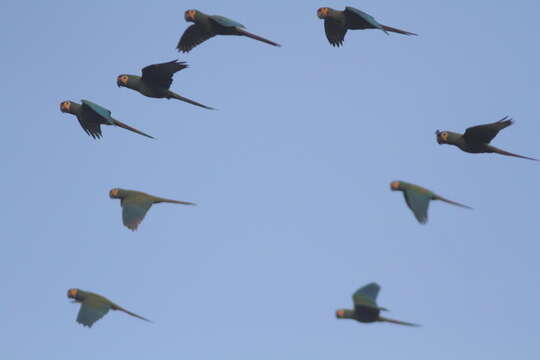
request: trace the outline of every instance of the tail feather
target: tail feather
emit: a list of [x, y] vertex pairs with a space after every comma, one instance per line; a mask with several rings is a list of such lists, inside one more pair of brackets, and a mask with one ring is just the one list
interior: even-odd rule
[[112, 119], [114, 124], [118, 126], [131, 131], [137, 133], [146, 137], [154, 139], [155, 138], [141, 131], [134, 128], [115, 119]]
[[197, 102], [188, 98], [182, 96], [178, 94], [171, 91], [169, 91], [169, 96], [178, 100], [186, 102], [193, 105], [201, 107], [206, 109], [213, 110], [217, 110], [213, 108]]
[[381, 25], [383, 30], [383, 31], [387, 32], [388, 31], [410, 36], [418, 36], [418, 34], [395, 28], [384, 25]]
[[281, 45], [272, 41], [251, 33], [241, 28], [237, 28], [238, 32], [243, 35], [251, 38], [257, 40], [261, 41], [274, 46], [281, 47]]
[[154, 202], [157, 203], [171, 203], [185, 205], [189, 205], [196, 206], [196, 203], [175, 200], [157, 197], [156, 197]]
[[419, 327], [420, 325], [418, 324], [406, 322], [388, 318], [382, 317], [380, 315], [378, 321], [385, 322], [402, 325], [415, 327]]
[[491, 151], [492, 152], [497, 153], [503, 155], [515, 157], [525, 159], [536, 161], [540, 161], [539, 159], [524, 156], [512, 153], [495, 147], [491, 145], [487, 145], [487, 149]]
[[440, 200], [454, 205], [469, 209], [473, 209], [472, 208], [466, 205], [450, 200], [438, 195], [436, 195], [435, 198], [436, 200]]
[[131, 312], [115, 304], [112, 308], [113, 310], [117, 310], [122, 311], [132, 316], [148, 322], [152, 322], [152, 321], [141, 316]]

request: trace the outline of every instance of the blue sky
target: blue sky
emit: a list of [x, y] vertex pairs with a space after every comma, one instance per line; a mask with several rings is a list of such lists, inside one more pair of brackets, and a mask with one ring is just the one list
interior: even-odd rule
[[[297, 358], [536, 359], [540, 292], [538, 284], [538, 163], [493, 155], [473, 155], [435, 143], [435, 129], [458, 131], [510, 115], [517, 123], [501, 132], [492, 144], [519, 154], [538, 158], [540, 59], [537, 43], [538, 1], [374, 1], [313, 3], [280, 1], [266, 2], [96, 1], [3, 2], [0, 10], [4, 68], [2, 94], [4, 133], [0, 154], [4, 203], [0, 264], [3, 322], [0, 328], [0, 352], [9, 359], [181, 358], [200, 359], [290, 359]], [[246, 38], [214, 37], [188, 54], [178, 54], [174, 48], [186, 26], [182, 13], [193, 6], [207, 13], [227, 16], [247, 26], [247, 30], [282, 44], [280, 49]], [[171, 90], [220, 110], [211, 112], [175, 100], [151, 99], [115, 84], [118, 73], [138, 74], [143, 66], [175, 59], [188, 62], [191, 67], [176, 74]], [[364, 10], [384, 24], [420, 34], [417, 38], [372, 31], [350, 31], [342, 48], [330, 47], [315, 11], [322, 5], [340, 9], [348, 5]], [[424, 325], [418, 328], [335, 320], [334, 310], [351, 306], [351, 293], [372, 280], [382, 285], [379, 304], [392, 310], [387, 316]], [[74, 117], [59, 111], [60, 101], [88, 99], [110, 109], [116, 118], [156, 137], [156, 142], [117, 128], [104, 127], [104, 138], [96, 142], [82, 131]], [[135, 234], [122, 226], [119, 202], [107, 198], [112, 187], [135, 189], [166, 197], [199, 203], [196, 208], [162, 204], [153, 207]], [[152, 325], [114, 311], [88, 330], [75, 322], [78, 306], [69, 303], [65, 291], [72, 287], [98, 292], [132, 311], [155, 321]], [[429, 224], [419, 226], [399, 193], [390, 192], [389, 182], [398, 179], [420, 184], [448, 198], [474, 207], [472, 211], [437, 202], [431, 204]]]

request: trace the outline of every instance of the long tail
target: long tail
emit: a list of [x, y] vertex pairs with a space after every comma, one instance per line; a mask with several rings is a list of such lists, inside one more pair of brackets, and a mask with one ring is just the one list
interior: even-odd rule
[[383, 31], [388, 32], [386, 31], [393, 32], [409, 36], [418, 36], [418, 34], [410, 32], [395, 28], [384, 25], [381, 25], [383, 30]]
[[131, 312], [115, 304], [113, 304], [112, 308], [113, 310], [117, 310], [122, 311], [132, 316], [148, 322], [152, 322], [152, 321], [141, 316]]
[[115, 119], [112, 119], [115, 125], [139, 134], [147, 137], [150, 138], [154, 139], [155, 138], [141, 131], [127, 125]]
[[419, 327], [420, 325], [418, 324], [406, 322], [401, 321], [387, 318], [379, 316], [378, 321], [385, 322], [408, 326]]
[[473, 209], [472, 208], [466, 205], [453, 201], [447, 199], [441, 196], [437, 195], [435, 195], [435, 199], [438, 200], [440, 200], [454, 205], [469, 209]]
[[196, 206], [196, 203], [181, 201], [168, 199], [159, 197], [155, 197], [154, 202], [155, 203], [172, 203], [176, 204], [189, 205]]
[[491, 151], [492, 152], [497, 153], [503, 155], [515, 157], [525, 159], [536, 161], [540, 161], [538, 159], [524, 156], [512, 153], [506, 151], [495, 147], [491, 145], [487, 145], [487, 149]]
[[193, 105], [201, 107], [206, 109], [213, 110], [217, 110], [213, 108], [212, 108], [187, 98], [180, 95], [171, 91], [169, 91], [169, 96], [178, 100], [186, 102]]
[[257, 40], [261, 41], [274, 46], [281, 47], [281, 45], [279, 44], [264, 38], [246, 31], [246, 30], [237, 27], [238, 32], [243, 35], [251, 38]]

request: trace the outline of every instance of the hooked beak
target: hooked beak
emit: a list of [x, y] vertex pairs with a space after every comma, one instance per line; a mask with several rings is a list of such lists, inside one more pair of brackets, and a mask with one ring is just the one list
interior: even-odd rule
[[440, 130], [436, 130], [436, 132], [435, 133], [437, 138], [436, 139], [438, 144], [440, 145], [444, 144], [443, 143], [441, 135], [442, 134]]
[[60, 108], [62, 113], [63, 112], [69, 112], [70, 108], [70, 103], [69, 101], [65, 101], [63, 103], [62, 101]]

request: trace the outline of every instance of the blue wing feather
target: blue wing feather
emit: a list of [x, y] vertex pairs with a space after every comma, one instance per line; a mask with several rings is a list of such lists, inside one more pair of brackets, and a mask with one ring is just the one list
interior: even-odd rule
[[383, 30], [381, 24], [376, 21], [373, 16], [370, 15], [360, 10], [353, 7], [346, 7], [346, 10], [359, 16], [367, 22], [376, 28]]
[[211, 15], [213, 16], [209, 16], [209, 18], [215, 21], [220, 25], [226, 27], [236, 27], [245, 28], [245, 26], [235, 21], [222, 16], [216, 15]]
[[81, 101], [83, 105], [84, 106], [85, 106], [91, 110], [96, 114], [112, 125], [114, 125], [114, 122], [111, 116], [111, 111], [99, 105], [87, 100], [83, 99]]
[[151, 208], [152, 202], [148, 201], [144, 202], [140, 202], [130, 201], [129, 199], [125, 199], [121, 201], [122, 211], [123, 224], [131, 230], [136, 230], [144, 218], [147, 212]]
[[107, 314], [110, 308], [110, 306], [106, 304], [102, 303], [88, 301], [84, 301], [81, 305], [76, 321], [81, 324], [85, 326], [92, 327], [93, 324]]
[[416, 218], [421, 224], [426, 224], [428, 217], [428, 209], [430, 200], [429, 196], [425, 194], [421, 194], [415, 191], [411, 190], [404, 190], [404, 196], [407, 204], [414, 214]]

